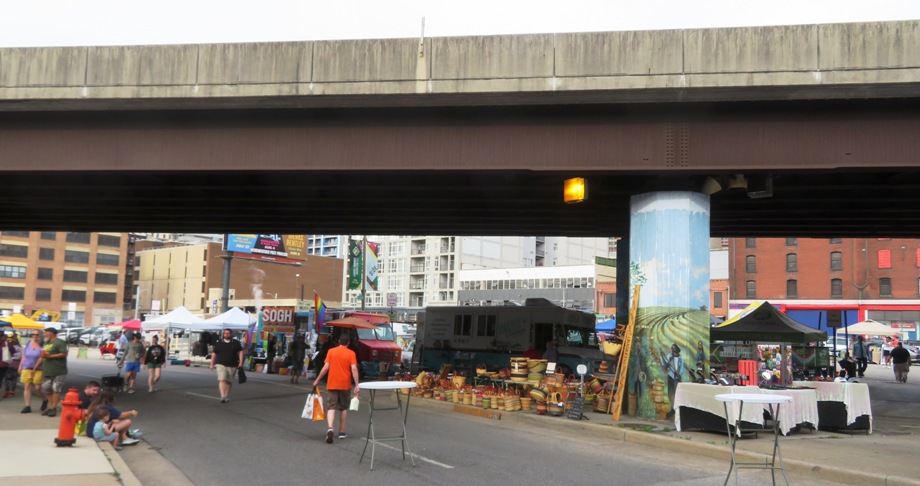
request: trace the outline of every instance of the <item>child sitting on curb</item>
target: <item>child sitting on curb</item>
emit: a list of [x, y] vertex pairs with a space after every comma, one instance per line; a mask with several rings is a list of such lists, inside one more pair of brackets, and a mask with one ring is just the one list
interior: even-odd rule
[[96, 421], [93, 431], [93, 436], [97, 442], [111, 442], [116, 451], [121, 451], [120, 440], [119, 433], [115, 430], [115, 426], [110, 420], [110, 413], [107, 409], [101, 408], [95, 411]]

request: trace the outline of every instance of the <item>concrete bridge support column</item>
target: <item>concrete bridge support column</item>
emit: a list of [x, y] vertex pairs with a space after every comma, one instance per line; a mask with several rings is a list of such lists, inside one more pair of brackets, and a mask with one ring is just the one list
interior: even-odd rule
[[629, 258], [631, 292], [636, 284], [641, 285], [628, 378], [630, 393], [637, 393], [638, 413], [641, 418], [662, 420], [671, 418], [674, 398], [678, 382], [690, 380], [688, 369], [702, 368], [708, 375], [709, 345], [709, 283], [710, 268], [709, 245], [710, 211], [709, 196], [693, 192], [660, 192], [635, 195], [631, 199]]

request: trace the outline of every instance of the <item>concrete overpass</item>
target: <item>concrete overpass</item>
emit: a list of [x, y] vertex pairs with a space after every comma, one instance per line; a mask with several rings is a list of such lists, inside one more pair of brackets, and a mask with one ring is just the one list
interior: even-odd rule
[[[656, 190], [700, 190], [709, 176], [727, 186], [732, 174], [744, 174], [749, 188], [720, 191], [712, 196], [713, 235], [854, 236], [920, 236], [920, 160], [920, 21], [751, 28], [250, 44], [0, 49], [0, 172], [3, 176], [1, 229], [257, 231], [326, 233], [616, 235], [626, 231], [629, 195]], [[591, 199], [576, 207], [561, 203], [561, 180], [574, 175], [588, 176]]]

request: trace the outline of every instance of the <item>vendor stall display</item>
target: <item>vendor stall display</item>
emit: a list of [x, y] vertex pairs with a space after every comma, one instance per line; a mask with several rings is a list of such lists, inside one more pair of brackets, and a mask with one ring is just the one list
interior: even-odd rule
[[[819, 418], [817, 394], [812, 389], [800, 388], [771, 389], [754, 386], [726, 386], [688, 383], [680, 383], [676, 394], [675, 415], [675, 427], [679, 430], [704, 430], [716, 432], [724, 431], [726, 427], [724, 409], [724, 405], [716, 399], [717, 395], [728, 393], [778, 395], [789, 396], [791, 401], [778, 411], [779, 431], [784, 435], [803, 428], [814, 429], [818, 427]], [[745, 407], [740, 418], [744, 429], [755, 429], [764, 427], [763, 407]]]
[[867, 434], [872, 432], [872, 412], [868, 385], [864, 383], [849, 383], [814, 381], [795, 381], [794, 386], [813, 388], [816, 393], [818, 412], [818, 428], [822, 430], [864, 430]]

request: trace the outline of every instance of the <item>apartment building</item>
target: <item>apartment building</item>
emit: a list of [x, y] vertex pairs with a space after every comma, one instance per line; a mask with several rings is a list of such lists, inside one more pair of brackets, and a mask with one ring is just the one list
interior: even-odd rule
[[124, 233], [31, 232], [18, 231], [0, 231], [0, 310], [11, 313], [17, 311], [30, 315], [37, 310], [47, 310], [61, 313], [63, 321], [72, 326], [89, 326], [120, 322], [124, 316], [126, 274], [129, 268], [129, 235]]

